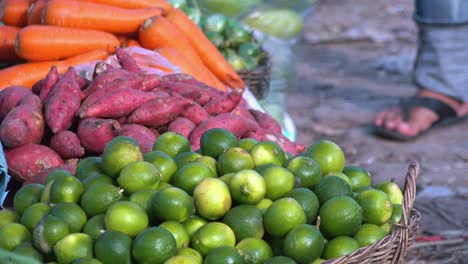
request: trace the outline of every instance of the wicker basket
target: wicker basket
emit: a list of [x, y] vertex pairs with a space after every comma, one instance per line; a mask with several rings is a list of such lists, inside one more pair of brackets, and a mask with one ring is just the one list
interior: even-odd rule
[[259, 99], [264, 98], [267, 94], [270, 82], [272, 64], [271, 63], [271, 59], [268, 52], [264, 51], [265, 57], [260, 61], [260, 65], [256, 69], [252, 70], [245, 70], [237, 72], [244, 82], [249, 88], [258, 100]]
[[407, 252], [408, 248], [414, 238], [419, 227], [421, 216], [419, 212], [413, 208], [416, 192], [416, 180], [419, 174], [419, 167], [418, 163], [414, 162], [409, 165], [406, 177], [403, 205], [403, 215], [400, 223], [396, 225], [392, 233], [378, 242], [367, 247], [362, 248], [354, 252], [343, 257], [326, 261], [322, 264], [353, 264], [376, 263], [382, 264], [385, 263], [402, 263]]

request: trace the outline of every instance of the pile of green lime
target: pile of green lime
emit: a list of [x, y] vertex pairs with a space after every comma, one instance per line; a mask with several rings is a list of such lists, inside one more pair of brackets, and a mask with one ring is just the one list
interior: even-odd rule
[[276, 143], [269, 141], [258, 142], [253, 139], [238, 139], [228, 130], [214, 128], [204, 133], [200, 140], [200, 150], [193, 151], [188, 140], [181, 135], [170, 132], [160, 135], [153, 145], [153, 150], [143, 155], [137, 141], [125, 136], [116, 137], [108, 144], [101, 157], [87, 157], [79, 162], [75, 174], [62, 170], [51, 172], [43, 184], [34, 183], [25, 185], [14, 195], [13, 209], [0, 211], [0, 249], [13, 253], [18, 259], [12, 262], [12, 256], [0, 255], [0, 263], [192, 263], [196, 264], [227, 263], [319, 263], [323, 260], [337, 258], [378, 241], [390, 233], [393, 224], [399, 222], [402, 214], [402, 192], [394, 182], [383, 182], [372, 186], [370, 173], [361, 167], [346, 165], [344, 152], [337, 144], [326, 140], [317, 141], [298, 156], [292, 157], [283, 151]]

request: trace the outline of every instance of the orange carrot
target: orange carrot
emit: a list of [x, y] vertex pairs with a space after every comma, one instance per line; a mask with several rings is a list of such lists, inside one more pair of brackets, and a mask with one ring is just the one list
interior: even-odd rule
[[45, 5], [42, 20], [43, 24], [75, 28], [99, 30], [112, 33], [129, 33], [138, 32], [138, 30], [145, 20], [153, 16], [158, 16], [163, 14], [163, 9], [156, 7], [151, 7], [139, 9], [128, 9], [112, 6], [86, 2], [56, 0], [52, 0]]
[[35, 2], [35, 0], [2, 0], [0, 14], [0, 20], [6, 25], [21, 27], [27, 25], [27, 14], [30, 4]]
[[19, 33], [20, 28], [12, 26], [0, 26], [0, 62], [4, 63], [17, 62], [22, 61], [22, 59], [16, 54], [15, 49], [15, 41], [18, 31]]
[[125, 47], [131, 47], [135, 46], [137, 47], [141, 47], [141, 44], [136, 40], [132, 39], [128, 39], [125, 44]]
[[183, 34], [195, 50], [204, 63], [219, 79], [232, 88], [244, 88], [245, 84], [229, 63], [224, 58], [217, 48], [214, 45], [205, 35], [197, 25], [180, 9], [174, 9], [167, 17]]
[[164, 47], [157, 50], [158, 52], [172, 64], [178, 67], [181, 72], [188, 74], [192, 76], [196, 79], [206, 84], [216, 88], [220, 90], [226, 91], [227, 89], [225, 85], [221, 82], [202, 64], [196, 65], [183, 56], [182, 54], [175, 49], [170, 47]]
[[42, 11], [45, 5], [46, 1], [47, 0], [37, 0], [36, 2], [31, 4], [28, 10], [27, 15], [27, 24], [30, 25], [37, 24], [41, 24]]
[[113, 6], [124, 8], [133, 9], [145, 8], [150, 7], [157, 7], [162, 8], [165, 12], [166, 14], [170, 12], [172, 10], [172, 6], [171, 5], [168, 1], [164, 0], [79, 0], [77, 1], [87, 2], [91, 2], [95, 3], [108, 5]]
[[92, 30], [40, 25], [30, 25], [20, 30], [17, 36], [16, 43], [16, 53], [21, 57], [29, 61], [45, 61], [65, 59], [91, 50], [100, 49], [113, 53], [119, 45], [118, 39], [112, 34], [100, 31]]
[[74, 66], [93, 61], [106, 59], [109, 54], [105, 51], [101, 50], [95, 50], [81, 54], [66, 60], [58, 61], [33, 62], [16, 65], [0, 70], [0, 91], [10, 86], [19, 85], [31, 88], [33, 84], [42, 79], [46, 76], [52, 66], [56, 66], [59, 73], [65, 73], [69, 67]]
[[201, 72], [200, 76], [205, 81], [209, 81], [209, 84], [224, 91], [226, 88], [204, 65], [201, 59], [194, 48], [178, 28], [167, 19], [163, 17], [153, 17], [145, 21], [145, 22], [140, 29], [139, 36], [139, 40], [143, 47], [151, 50], [169, 47], [175, 49], [185, 57], [196, 68]]

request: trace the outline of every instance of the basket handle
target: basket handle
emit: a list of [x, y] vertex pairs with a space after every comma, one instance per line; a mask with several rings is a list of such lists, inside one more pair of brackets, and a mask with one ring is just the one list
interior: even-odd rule
[[409, 224], [409, 218], [411, 211], [413, 208], [414, 203], [416, 196], [416, 180], [419, 175], [419, 164], [416, 162], [411, 162], [409, 166], [408, 165], [408, 170], [406, 176], [404, 194], [402, 208], [403, 206], [403, 214], [402, 218], [404, 224], [407, 225]]

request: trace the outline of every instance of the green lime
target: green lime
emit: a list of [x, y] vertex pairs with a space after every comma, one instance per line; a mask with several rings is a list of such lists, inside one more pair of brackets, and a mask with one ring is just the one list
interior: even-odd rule
[[173, 158], [179, 154], [183, 152], [191, 152], [190, 142], [183, 136], [174, 132], [167, 132], [160, 135], [154, 143], [152, 150], [155, 151], [161, 151], [167, 154]]
[[265, 241], [259, 238], [247, 238], [237, 243], [235, 247], [239, 250], [240, 254], [244, 259], [247, 264], [262, 264], [269, 259], [273, 257], [273, 251], [269, 244]]
[[104, 220], [107, 229], [117, 231], [125, 234], [131, 236], [129, 237], [134, 237], [141, 232], [147, 228], [149, 220], [147, 215], [145, 211], [141, 207], [134, 203], [126, 201], [118, 201], [109, 207], [105, 214]]
[[131, 254], [131, 247], [132, 239], [127, 235], [116, 231], [108, 230], [97, 237], [94, 246], [95, 257], [103, 263], [124, 264], [128, 264], [132, 263]]
[[145, 153], [143, 157], [144, 157], [144, 160], [150, 163], [158, 169], [162, 176], [162, 181], [165, 182], [170, 182], [171, 179], [177, 170], [177, 166], [173, 158], [167, 154], [161, 151], [150, 151], [152, 152]]
[[267, 210], [264, 215], [264, 225], [266, 230], [269, 235], [276, 237], [282, 237], [288, 233], [291, 230], [298, 225], [307, 223], [307, 217], [305, 212], [299, 203], [295, 199], [291, 198], [281, 198], [273, 203]]
[[121, 187], [125, 190], [126, 193], [131, 194], [143, 189], [148, 188], [148, 186], [152, 186], [154, 188], [158, 187], [161, 180], [162, 176], [158, 169], [150, 163], [145, 161], [137, 161], [130, 163], [123, 167], [117, 179], [117, 181]]
[[174, 187], [168, 187], [158, 191], [153, 197], [151, 203], [151, 211], [153, 216], [158, 219], [163, 221], [174, 220], [172, 221], [182, 222], [186, 220], [193, 214], [195, 210], [194, 203], [192, 197], [180, 188]]
[[389, 222], [393, 224], [397, 224], [400, 223], [403, 213], [403, 209], [401, 204], [393, 204], [392, 216], [391, 217], [389, 221]]
[[3, 250], [11, 251], [22, 243], [31, 239], [32, 236], [30, 232], [27, 227], [21, 224], [17, 223], [9, 223], [0, 228], [0, 249], [5, 249]]
[[203, 133], [200, 139], [200, 149], [202, 154], [206, 156], [210, 156], [216, 159], [225, 151], [230, 148], [237, 146], [237, 139], [233, 133], [225, 129], [221, 128], [213, 128]]
[[363, 218], [364, 222], [378, 225], [382, 225], [390, 219], [393, 213], [393, 205], [391, 201], [389, 196], [384, 192], [380, 190], [376, 189], [372, 189], [368, 190], [365, 190], [357, 194], [356, 200], [363, 210]]
[[65, 221], [69, 226], [70, 232], [73, 233], [80, 232], [83, 227], [87, 221], [87, 216], [83, 209], [78, 205], [74, 203], [64, 202], [62, 203], [55, 204], [52, 208], [49, 213]]
[[256, 206], [250, 205], [238, 205], [227, 212], [222, 221], [229, 226], [233, 231], [236, 237], [236, 242], [245, 239], [243, 238], [253, 237], [262, 238], [264, 234], [263, 219], [263, 215], [261, 211]]
[[307, 188], [311, 188], [317, 184], [322, 177], [322, 171], [319, 164], [316, 161], [309, 157], [303, 156], [298, 156], [291, 159], [287, 164], [286, 168], [294, 174], [296, 181], [296, 186], [301, 187]]
[[44, 216], [48, 214], [50, 210], [50, 206], [48, 204], [42, 203], [36, 203], [26, 208], [21, 217], [21, 223], [25, 226], [30, 230], [34, 229], [34, 228], [40, 221]]
[[193, 197], [195, 204], [197, 214], [206, 219], [211, 220], [215, 220], [220, 218], [224, 216], [227, 211], [231, 208], [232, 201], [228, 186], [221, 180], [217, 178], [206, 178], [201, 181], [195, 188], [193, 193]]
[[74, 176], [69, 171], [65, 170], [58, 170], [51, 172], [46, 178], [44, 181], [44, 185], [46, 185], [56, 179], [60, 177], [67, 176]]
[[190, 195], [192, 195], [196, 185], [201, 181], [206, 178], [210, 178], [215, 177], [212, 171], [208, 166], [203, 163], [199, 162], [192, 162], [185, 165], [178, 170], [172, 179], [171, 183], [176, 187], [180, 188], [186, 192]]
[[157, 190], [151, 189], [144, 189], [134, 193], [129, 197], [129, 201], [134, 203], [138, 205], [146, 211], [149, 216], [151, 215], [151, 204], [153, 196], [156, 194]]
[[165, 221], [158, 226], [161, 227], [169, 231], [174, 237], [176, 241], [177, 248], [188, 247], [190, 243], [190, 237], [188, 233], [182, 224], [178, 222], [174, 221]]
[[89, 189], [91, 186], [99, 184], [114, 184], [114, 178], [102, 173], [96, 173], [92, 175], [91, 175], [83, 180], [82, 181], [83, 186], [85, 190]]
[[234, 246], [236, 241], [235, 239], [235, 235], [231, 228], [227, 225], [223, 223], [219, 222], [211, 222], [204, 225], [197, 230], [193, 236], [191, 242], [191, 247], [198, 251], [202, 256], [206, 256], [210, 251], [216, 248], [223, 246]]
[[241, 148], [237, 147], [233, 147], [228, 149], [219, 155], [217, 165], [219, 173], [222, 175], [230, 173], [234, 173], [243, 170], [250, 170], [255, 168], [255, 164], [253, 159], [248, 152]]
[[6, 224], [16, 222], [16, 223], [20, 222], [20, 217], [18, 213], [18, 212], [12, 210], [6, 209], [2, 209], [4, 210], [0, 210], [0, 227], [1, 227]]
[[365, 247], [377, 242], [386, 236], [386, 232], [379, 226], [372, 224], [363, 224], [356, 234], [354, 235], [354, 239], [359, 243], [360, 247]]
[[358, 249], [359, 249], [359, 245], [357, 241], [354, 239], [350, 237], [346, 236], [340, 236], [331, 240], [326, 243], [323, 251], [322, 256], [325, 260], [331, 259], [338, 258], [353, 252]]
[[295, 181], [294, 175], [288, 170], [285, 168], [277, 166], [264, 169], [261, 174], [263, 176], [266, 186], [266, 193], [265, 197], [274, 201], [285, 196], [285, 194], [293, 190], [294, 189]]
[[363, 217], [362, 214], [362, 209], [356, 201], [350, 197], [346, 196], [339, 196], [331, 199], [324, 203], [319, 209], [320, 223], [320, 232], [328, 238], [334, 238], [340, 236], [353, 236], [358, 231], [361, 226]]
[[84, 193], [81, 198], [81, 202], [80, 203], [82, 208], [86, 213], [90, 217], [100, 214], [105, 213], [108, 208], [114, 203], [123, 199], [123, 190], [115, 186], [110, 184], [105, 183], [103, 184], [96, 184], [90, 187]]
[[400, 204], [401, 206], [403, 199], [403, 194], [401, 190], [397, 184], [391, 181], [385, 181], [372, 186], [376, 189], [378, 189], [384, 192], [388, 195], [390, 199], [393, 204]]
[[102, 165], [102, 161], [101, 157], [98, 157], [94, 156], [92, 157], [88, 157], [81, 160], [77, 165], [77, 166], [75, 170], [75, 176], [82, 181], [83, 180], [89, 176], [94, 174], [97, 173], [102, 173], [101, 167]]
[[31, 183], [29, 184], [23, 185], [15, 194], [13, 200], [13, 207], [16, 212], [20, 215], [22, 215], [25, 209], [31, 205], [35, 203], [38, 203], [41, 197], [41, 195], [44, 189], [44, 185], [36, 183]]
[[176, 255], [168, 259], [163, 263], [166, 264], [198, 264], [198, 260], [190, 256], [180, 256]]
[[82, 231], [87, 234], [91, 236], [95, 240], [98, 236], [106, 231], [105, 220], [104, 222], [105, 216], [104, 214], [100, 214], [92, 217], [88, 220], [84, 226]]
[[34, 247], [30, 241], [25, 241], [27, 242], [24, 242], [15, 248], [12, 252], [14, 254], [15, 254], [35, 260], [38, 262], [43, 263], [43, 257]]
[[226, 184], [229, 186], [230, 181], [235, 174], [236, 173], [230, 173], [223, 175], [220, 177], [218, 178], [221, 180]]
[[229, 185], [229, 189], [231, 193], [233, 200], [241, 204], [256, 204], [261, 201], [265, 197], [266, 193], [266, 184], [264, 178], [254, 170], [243, 170], [236, 173], [231, 179]]
[[283, 249], [285, 255], [293, 259], [299, 263], [309, 263], [313, 261], [321, 256], [324, 245], [324, 237], [316, 227], [311, 225], [303, 224], [295, 227], [289, 232], [287, 234], [284, 240]]
[[310, 224], [316, 223], [315, 222], [320, 204], [318, 198], [315, 194], [314, 192], [309, 189], [305, 188], [296, 188], [286, 194], [285, 197], [289, 197], [294, 199], [299, 202], [299, 203], [305, 212], [307, 216], [307, 223]]
[[180, 256], [188, 256], [194, 258], [198, 264], [203, 264], [203, 259], [200, 253], [197, 251], [189, 247], [184, 247], [186, 248], [178, 248], [177, 251], [177, 255]]
[[305, 156], [309, 156], [313, 159], [320, 165], [323, 175], [326, 175], [331, 172], [341, 172], [345, 165], [345, 155], [342, 149], [335, 143], [331, 141], [327, 140], [319, 140], [309, 147], [305, 152]]
[[254, 139], [250, 138], [243, 138], [245, 139], [240, 139], [238, 142], [238, 146], [246, 151], [250, 151], [250, 150], [254, 145], [258, 143], [258, 141]]
[[35, 247], [42, 253], [48, 255], [52, 253], [53, 247], [58, 241], [70, 233], [68, 225], [65, 221], [55, 216], [51, 215], [45, 216], [33, 230], [33, 242]]
[[351, 182], [351, 186], [353, 191], [360, 187], [366, 186], [370, 186], [372, 181], [370, 172], [361, 167], [357, 166], [351, 166], [349, 165], [344, 167], [343, 172], [343, 173], [347, 175]]
[[76, 178], [72, 176], [64, 176], [58, 178], [54, 180], [51, 186], [49, 196], [50, 202], [55, 204], [65, 202], [78, 203], [84, 191], [83, 184]]
[[199, 153], [191, 151], [187, 151], [189, 152], [184, 152], [177, 154], [174, 158], [174, 160], [178, 169], [182, 168], [184, 166], [189, 163], [193, 162], [198, 158], [203, 156]]
[[212, 172], [213, 177], [217, 177], [218, 176], [217, 161], [217, 160], [209, 156], [202, 156], [197, 158], [193, 161], [202, 163], [209, 167]]
[[263, 214], [265, 214], [266, 210], [273, 204], [273, 201], [269, 199], [265, 198], [266, 199], [263, 199], [255, 205], [262, 213]]
[[352, 194], [351, 186], [347, 182], [341, 178], [337, 176], [326, 176], [321, 179], [314, 189], [317, 196], [319, 200], [322, 205], [329, 200], [335, 197], [344, 196], [351, 196]]
[[168, 259], [176, 255], [177, 252], [176, 241], [170, 232], [165, 229], [161, 227], [150, 227], [139, 234], [134, 240], [132, 244], [132, 255], [134, 259], [137, 263], [150, 263], [161, 264]]
[[195, 232], [202, 226], [206, 224], [207, 222], [206, 220], [196, 215], [192, 215], [186, 221], [182, 222], [183, 225], [190, 237], [192, 237]]
[[222, 246], [214, 249], [209, 252], [208, 253], [205, 258], [204, 264], [223, 264], [227, 263], [234, 264], [243, 264], [245, 263], [243, 258], [240, 254], [239, 250], [236, 247], [232, 246]]
[[277, 143], [270, 141], [263, 141], [254, 145], [249, 151], [250, 155], [253, 157], [256, 167], [270, 163], [274, 164], [278, 166], [282, 166], [286, 160], [284, 151]]
[[296, 264], [296, 262], [292, 259], [288, 257], [284, 256], [276, 256], [267, 260], [264, 264]]
[[336, 176], [344, 180], [351, 186], [352, 186], [352, 184], [350, 178], [345, 174], [341, 172], [332, 172], [324, 176]]
[[127, 165], [133, 162], [143, 160], [143, 154], [137, 142], [133, 138], [126, 136], [118, 136], [111, 140], [106, 146], [103, 152], [102, 157], [102, 161], [101, 168], [104, 173], [109, 176], [113, 178], [117, 178], [121, 170]]
[[82, 233], [73, 233], [67, 235], [60, 240], [54, 245], [53, 250], [56, 257], [59, 263], [71, 263], [75, 260], [85, 257], [93, 257], [93, 239], [89, 235]]
[[102, 262], [97, 259], [90, 257], [82, 257], [84, 258], [79, 258], [73, 261], [71, 264], [103, 264]]

